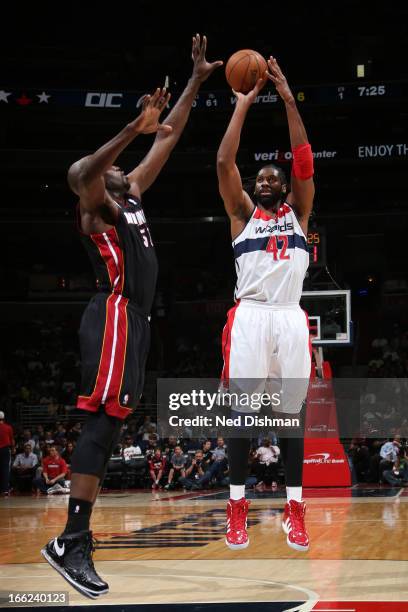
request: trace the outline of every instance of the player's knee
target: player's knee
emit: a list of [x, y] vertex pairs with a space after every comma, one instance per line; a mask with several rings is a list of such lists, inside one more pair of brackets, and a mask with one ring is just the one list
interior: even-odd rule
[[73, 454], [71, 466], [71, 472], [81, 474], [94, 475], [102, 478], [105, 472], [106, 465], [112, 453], [113, 447], [117, 443], [120, 433], [122, 422], [120, 419], [106, 415], [104, 411], [100, 411], [89, 416], [87, 421]]

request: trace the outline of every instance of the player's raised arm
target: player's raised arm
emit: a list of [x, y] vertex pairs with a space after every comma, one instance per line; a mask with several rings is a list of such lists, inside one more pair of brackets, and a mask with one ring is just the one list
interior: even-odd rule
[[128, 176], [132, 191], [137, 195], [147, 190], [154, 181], [163, 167], [181, 135], [187, 122], [192, 106], [201, 85], [212, 73], [216, 68], [222, 65], [222, 60], [209, 63], [206, 59], [207, 38], [198, 34], [193, 37], [192, 48], [193, 72], [181, 96], [174, 107], [166, 118], [166, 124], [172, 127], [171, 133], [159, 132], [149, 152], [141, 162]]
[[295, 99], [291, 91], [286, 79], [275, 58], [271, 56], [268, 62], [269, 71], [268, 78], [274, 83], [279, 94], [284, 101], [287, 115], [293, 159], [291, 182], [291, 193], [288, 198], [288, 202], [291, 203], [296, 212], [305, 235], [307, 232], [307, 226], [309, 217], [312, 211], [315, 191], [313, 176], [314, 172], [312, 151], [310, 146], [305, 128], [296, 105]]
[[[99, 148], [96, 152], [77, 161], [70, 168], [68, 174], [68, 181], [71, 188], [80, 198], [81, 209], [90, 213], [94, 213], [107, 203], [105, 176], [108, 171], [113, 170], [111, 178], [113, 182], [125, 180], [123, 172], [113, 166], [117, 157], [134, 139], [138, 134], [147, 134], [156, 132], [165, 133], [171, 132], [171, 127], [159, 124], [159, 118], [169, 99], [170, 95], [165, 90], [157, 89], [153, 96], [146, 96], [143, 103], [142, 111], [136, 119], [124, 127], [115, 137]], [[114, 192], [115, 185], [110, 186]], [[118, 174], [117, 178], [114, 173]]]
[[265, 80], [263, 77], [258, 81], [253, 90], [246, 94], [234, 91], [236, 102], [233, 114], [225, 134], [218, 149], [217, 158], [217, 172], [219, 184], [219, 189], [227, 213], [231, 221], [231, 229], [233, 238], [240, 233], [253, 211], [254, 205], [248, 195], [243, 189], [241, 177], [236, 162], [236, 158], [239, 147], [241, 132], [248, 110], [255, 100]]

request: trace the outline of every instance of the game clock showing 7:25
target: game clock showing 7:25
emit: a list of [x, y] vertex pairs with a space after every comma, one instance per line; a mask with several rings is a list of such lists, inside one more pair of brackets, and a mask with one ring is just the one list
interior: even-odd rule
[[309, 266], [314, 267], [324, 267], [326, 264], [326, 237], [325, 232], [323, 228], [314, 228], [309, 230], [307, 236], [307, 247], [309, 254]]

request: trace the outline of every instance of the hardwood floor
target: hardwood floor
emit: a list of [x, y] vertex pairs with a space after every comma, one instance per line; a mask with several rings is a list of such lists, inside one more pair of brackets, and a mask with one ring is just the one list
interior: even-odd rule
[[43, 561], [39, 550], [48, 540], [61, 532], [65, 523], [67, 496], [45, 498], [13, 497], [0, 500], [0, 591], [54, 590], [70, 592], [70, 602], [83, 605], [142, 603], [308, 601], [327, 600], [408, 601], [408, 498], [403, 491], [389, 491], [389, 496], [379, 496], [372, 490], [366, 496], [328, 497], [337, 493], [326, 491], [306, 493], [307, 521], [312, 545], [307, 553], [299, 553], [288, 548], [280, 523], [284, 499], [262, 495], [251, 500], [249, 523], [250, 546], [246, 550], [235, 552], [229, 550], [224, 544], [225, 500], [214, 494], [190, 496], [180, 494], [132, 492], [105, 494], [98, 499], [92, 518], [92, 528], [98, 543], [94, 558], [98, 571], [110, 583], [110, 593], [94, 602], [85, 599], [74, 590]]

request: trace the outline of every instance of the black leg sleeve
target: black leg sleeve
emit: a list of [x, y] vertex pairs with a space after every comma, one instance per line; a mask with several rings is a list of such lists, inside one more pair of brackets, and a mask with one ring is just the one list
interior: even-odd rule
[[104, 478], [106, 466], [112, 453], [114, 446], [117, 442], [121, 429], [122, 421], [118, 418], [107, 415], [103, 408], [96, 413], [89, 414], [72, 456], [71, 467], [71, 472], [81, 474], [98, 476], [101, 480]]
[[[285, 471], [286, 486], [302, 486], [304, 452], [304, 409], [302, 409], [301, 413], [298, 414], [301, 419], [302, 436], [290, 438], [280, 438], [279, 445], [284, 465]], [[292, 417], [295, 415], [287, 415]]]
[[250, 439], [241, 438], [228, 439], [227, 446], [230, 480], [230, 485], [244, 485], [246, 480], [248, 469], [248, 463], [250, 447]]

